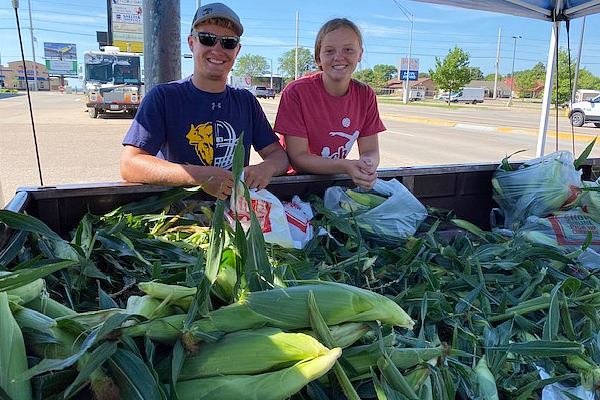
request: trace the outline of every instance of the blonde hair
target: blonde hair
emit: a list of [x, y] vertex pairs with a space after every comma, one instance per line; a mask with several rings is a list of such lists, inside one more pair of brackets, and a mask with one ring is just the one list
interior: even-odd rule
[[323, 24], [318, 33], [315, 42], [314, 55], [315, 61], [318, 65], [319, 61], [319, 55], [321, 48], [322, 42], [326, 34], [331, 32], [340, 28], [347, 28], [353, 31], [357, 36], [360, 48], [362, 49], [363, 44], [362, 37], [360, 30], [357, 25], [348, 19], [344, 18], [336, 18], [330, 20]]

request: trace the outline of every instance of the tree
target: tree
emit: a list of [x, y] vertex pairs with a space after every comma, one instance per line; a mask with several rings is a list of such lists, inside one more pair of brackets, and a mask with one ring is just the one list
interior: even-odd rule
[[353, 79], [354, 78], [373, 87], [377, 86], [376, 85], [376, 77], [374, 71], [371, 69], [363, 69], [363, 70], [355, 72], [353, 75]]
[[[316, 69], [314, 58], [310, 49], [302, 47], [298, 49], [298, 68], [299, 76], [303, 76], [305, 72], [312, 71]], [[295, 75], [295, 49], [291, 49], [283, 54], [279, 59], [280, 68], [280, 72], [287, 78], [293, 79]]]
[[[495, 79], [495, 73], [491, 73], [487, 75], [484, 78], [485, 81], [494, 81]], [[498, 74], [498, 79], [499, 81], [503, 79], [502, 75], [500, 74]]]
[[392, 65], [381, 64], [377, 64], [371, 69], [364, 69], [360, 71], [355, 72], [353, 75], [354, 78], [363, 82], [369, 85], [375, 89], [381, 88], [386, 86], [387, 82], [397, 76], [397, 69]]
[[236, 65], [232, 73], [235, 76], [246, 76], [257, 77], [262, 76], [270, 72], [270, 67], [265, 57], [259, 55], [249, 54], [245, 54], [237, 59]]
[[521, 97], [533, 97], [533, 89], [536, 87], [539, 80], [538, 78], [538, 74], [535, 70], [531, 69], [531, 70], [522, 71], [517, 74], [515, 72], [514, 83], [514, 87]]
[[470, 67], [470, 79], [473, 80], [483, 80], [484, 78], [484, 76], [480, 68], [478, 67]]
[[[571, 97], [571, 88], [574, 83], [575, 63], [572, 57], [569, 64], [568, 51], [562, 47], [559, 51], [558, 60], [558, 103], [561, 104], [568, 102]], [[579, 73], [577, 87], [588, 89], [600, 89], [600, 79], [592, 74], [585, 68], [580, 68]], [[556, 87], [553, 88], [552, 100], [556, 99]], [[569, 71], [570, 73], [570, 80], [569, 77]]]
[[384, 64], [378, 64], [373, 67], [373, 71], [376, 77], [382, 81], [382, 82], [386, 83], [390, 80], [396, 78], [398, 72], [396, 67], [394, 65]]
[[[469, 54], [457, 47], [449, 51], [449, 52], [442, 62], [437, 56], [435, 59], [435, 70], [429, 70], [430, 75], [438, 87], [450, 93], [452, 93], [456, 91], [471, 80], [471, 71], [469, 67]], [[448, 96], [448, 104], [450, 104], [450, 96]]]

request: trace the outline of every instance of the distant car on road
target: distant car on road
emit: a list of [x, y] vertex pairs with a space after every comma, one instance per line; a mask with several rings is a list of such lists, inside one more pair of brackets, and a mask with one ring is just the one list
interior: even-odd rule
[[586, 123], [594, 123], [595, 127], [600, 127], [600, 95], [588, 100], [574, 103], [570, 106], [569, 117], [573, 126], [580, 127]]
[[256, 86], [254, 93], [257, 98], [275, 98], [275, 90], [271, 88], [269, 88], [262, 86]]

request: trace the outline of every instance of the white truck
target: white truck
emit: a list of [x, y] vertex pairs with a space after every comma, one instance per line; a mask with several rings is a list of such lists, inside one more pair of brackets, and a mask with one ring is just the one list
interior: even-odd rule
[[586, 123], [594, 123], [595, 127], [600, 127], [600, 95], [588, 100], [574, 103], [570, 106], [569, 117], [573, 126], [580, 127]]
[[438, 97], [439, 100], [443, 100], [447, 102], [449, 97], [451, 102], [457, 103], [462, 102], [475, 104], [484, 102], [484, 97], [485, 89], [481, 88], [463, 87], [458, 91], [449, 95], [447, 94], [443, 94]]
[[141, 79], [140, 54], [120, 52], [118, 47], [106, 46], [104, 51], [85, 51], [84, 56], [84, 84], [86, 96], [86, 105], [90, 118], [94, 118], [103, 113], [119, 111], [128, 113], [134, 117], [141, 101]]

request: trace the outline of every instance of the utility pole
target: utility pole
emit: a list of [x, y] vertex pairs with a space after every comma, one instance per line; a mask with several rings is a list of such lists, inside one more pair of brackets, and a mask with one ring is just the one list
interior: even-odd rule
[[494, 86], [493, 99], [497, 99], [497, 86], [499, 71], [499, 62], [501, 43], [501, 28], [499, 28], [498, 31], [497, 51], [496, 56], [495, 71]]
[[512, 36], [513, 41], [514, 39], [513, 54], [512, 64], [511, 77], [511, 87], [510, 96], [508, 101], [507, 106], [511, 106], [512, 104], [514, 85], [514, 80], [515, 82], [514, 73], [514, 68], [516, 51], [516, 47], [517, 39], [519, 39], [523, 37], [521, 36]]
[[299, 13], [300, 12], [296, 11], [296, 37], [295, 58], [295, 79], [298, 79], [299, 74], [298, 67], [299, 46]]
[[[34, 86], [33, 85], [34, 91], [38, 91], [37, 72], [37, 67], [35, 53], [35, 45], [34, 40], [33, 25], [32, 21], [31, 4], [31, 0], [28, 0], [29, 17], [30, 25], [30, 32], [32, 47], [33, 64]], [[24, 82], [27, 84], [28, 86], [28, 82]]]

